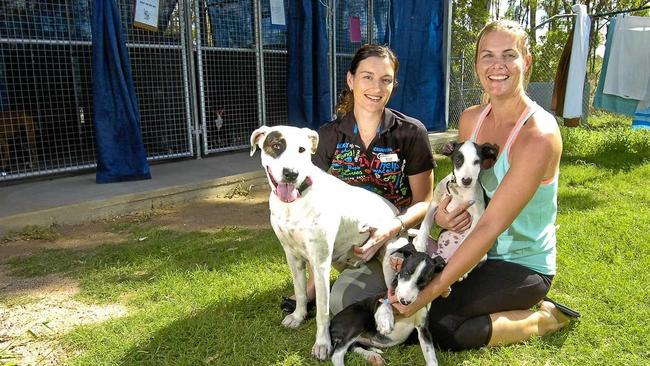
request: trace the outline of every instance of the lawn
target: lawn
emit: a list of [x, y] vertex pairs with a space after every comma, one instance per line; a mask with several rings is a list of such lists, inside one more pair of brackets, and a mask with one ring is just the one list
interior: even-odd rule
[[[125, 316], [96, 324], [79, 326], [57, 339], [69, 357], [67, 363], [76, 365], [317, 365], [309, 356], [316, 332], [313, 318], [298, 330], [286, 330], [279, 324], [283, 316], [278, 306], [280, 297], [291, 292], [290, 276], [281, 248], [270, 227], [257, 230], [238, 227], [228, 227], [213, 231], [187, 231], [164, 229], [146, 219], [113, 223], [109, 229], [127, 240], [119, 245], [109, 243], [88, 249], [51, 249], [9, 261], [12, 276], [29, 277], [57, 274], [77, 280], [81, 290], [74, 298], [87, 304], [121, 304], [129, 310]], [[440, 365], [633, 365], [650, 364], [650, 333], [646, 320], [650, 318], [650, 243], [650, 131], [634, 131], [605, 115], [596, 115], [588, 129], [563, 129], [564, 152], [562, 161], [559, 194], [558, 271], [550, 296], [581, 312], [583, 317], [560, 332], [519, 345], [454, 353], [438, 351]], [[423, 361], [419, 345], [396, 347], [386, 350], [384, 355], [389, 365], [420, 365]], [[450, 164], [443, 158], [436, 173], [438, 179], [450, 172]], [[0, 348], [0, 362], [21, 364], [4, 351]], [[366, 365], [357, 355], [347, 355], [349, 365]], [[9, 308], [23, 303], [3, 297], [0, 302]]]

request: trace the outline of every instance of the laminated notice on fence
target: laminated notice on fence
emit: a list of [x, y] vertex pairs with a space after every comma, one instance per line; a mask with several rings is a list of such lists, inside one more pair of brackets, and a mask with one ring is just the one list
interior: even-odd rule
[[135, 5], [134, 26], [148, 30], [153, 31], [158, 31], [159, 5], [159, 0], [136, 0]]
[[351, 16], [349, 19], [349, 23], [350, 41], [353, 42], [361, 42], [361, 29], [360, 18], [356, 16]]
[[270, 0], [271, 20], [271, 24], [276, 25], [286, 26], [285, 12], [284, 5], [284, 0]]

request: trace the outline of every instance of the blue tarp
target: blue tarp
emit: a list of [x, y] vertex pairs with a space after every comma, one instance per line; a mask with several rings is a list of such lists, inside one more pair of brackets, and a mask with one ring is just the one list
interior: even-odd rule
[[96, 179], [97, 183], [107, 183], [151, 178], [141, 134], [139, 110], [129, 61], [121, 26], [118, 8], [115, 0], [94, 0], [92, 22], [93, 56], [92, 54], [93, 101], [97, 156], [97, 166]]
[[443, 61], [445, 56], [443, 48], [444, 26], [444, 5], [442, 0], [415, 0], [411, 1], [391, 0], [388, 35], [389, 45], [396, 53], [400, 62], [400, 69], [397, 80], [398, 84], [394, 91], [388, 106], [420, 120], [430, 131], [440, 131], [448, 129], [445, 122], [445, 91]]
[[328, 66], [328, 42], [326, 25], [327, 7], [318, 1], [306, 0], [290, 1], [288, 14], [288, 75], [287, 85], [288, 109], [288, 123], [295, 126], [312, 128], [316, 130], [322, 125], [332, 119], [333, 109], [331, 104], [330, 77]]

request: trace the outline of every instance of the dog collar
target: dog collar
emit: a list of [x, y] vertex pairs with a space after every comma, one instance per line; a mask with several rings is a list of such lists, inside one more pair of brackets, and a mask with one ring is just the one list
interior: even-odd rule
[[456, 183], [455, 176], [452, 175], [452, 180], [451, 178], [448, 182], [447, 180], [446, 187], [447, 193], [451, 195], [450, 183]]
[[302, 184], [298, 187], [298, 192], [302, 195], [305, 190], [310, 187], [313, 183], [312, 179], [309, 176], [304, 179]]

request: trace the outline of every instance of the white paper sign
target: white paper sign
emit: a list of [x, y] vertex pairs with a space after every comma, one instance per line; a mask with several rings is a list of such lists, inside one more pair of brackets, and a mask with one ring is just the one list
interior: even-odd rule
[[154, 31], [158, 30], [159, 1], [160, 0], [135, 0], [135, 7], [134, 26]]
[[285, 26], [286, 24], [285, 16], [284, 1], [282, 0], [270, 0], [271, 20], [271, 24], [276, 25], [281, 25]]

